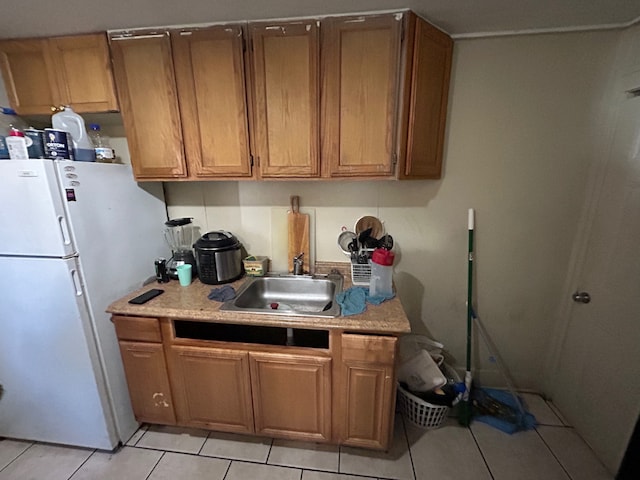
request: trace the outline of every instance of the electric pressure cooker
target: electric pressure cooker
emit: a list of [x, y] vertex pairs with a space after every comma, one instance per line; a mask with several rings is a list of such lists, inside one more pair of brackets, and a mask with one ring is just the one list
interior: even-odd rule
[[242, 258], [241, 249], [242, 245], [234, 235], [226, 231], [213, 231], [204, 234], [194, 245], [198, 274], [201, 282], [208, 284], [220, 284], [232, 282], [241, 277], [243, 273]]

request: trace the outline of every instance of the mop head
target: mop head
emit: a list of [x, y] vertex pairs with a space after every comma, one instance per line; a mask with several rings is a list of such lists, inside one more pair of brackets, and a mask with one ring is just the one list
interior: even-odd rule
[[474, 388], [471, 393], [471, 397], [473, 408], [473, 419], [487, 424], [507, 433], [510, 434], [520, 431], [530, 430], [534, 428], [536, 424], [536, 419], [532, 414], [524, 410], [523, 401], [518, 397], [517, 401], [510, 392], [501, 390], [486, 388]]

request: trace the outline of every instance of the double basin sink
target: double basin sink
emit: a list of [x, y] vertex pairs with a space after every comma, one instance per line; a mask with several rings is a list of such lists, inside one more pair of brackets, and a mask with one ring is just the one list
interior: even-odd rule
[[332, 273], [327, 275], [307, 275], [273, 274], [263, 277], [250, 277], [238, 291], [235, 298], [226, 302], [221, 306], [220, 310], [276, 315], [323, 317], [340, 317], [340, 307], [335, 298], [338, 293], [342, 291], [343, 283], [343, 276], [337, 273]]

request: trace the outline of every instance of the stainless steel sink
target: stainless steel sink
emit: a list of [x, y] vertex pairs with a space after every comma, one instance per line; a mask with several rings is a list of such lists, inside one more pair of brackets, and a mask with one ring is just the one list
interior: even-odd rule
[[227, 311], [237, 311], [276, 315], [329, 317], [336, 317], [340, 315], [340, 307], [335, 299], [336, 294], [342, 291], [343, 279], [340, 274], [318, 275], [273, 275], [249, 278], [238, 291], [235, 298], [224, 303], [220, 309]]

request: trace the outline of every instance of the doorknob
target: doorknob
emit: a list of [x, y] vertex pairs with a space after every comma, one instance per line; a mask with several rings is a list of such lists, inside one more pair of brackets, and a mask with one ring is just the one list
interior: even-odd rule
[[580, 303], [588, 304], [591, 300], [589, 293], [585, 292], [576, 292], [572, 294], [572, 298], [575, 302]]

